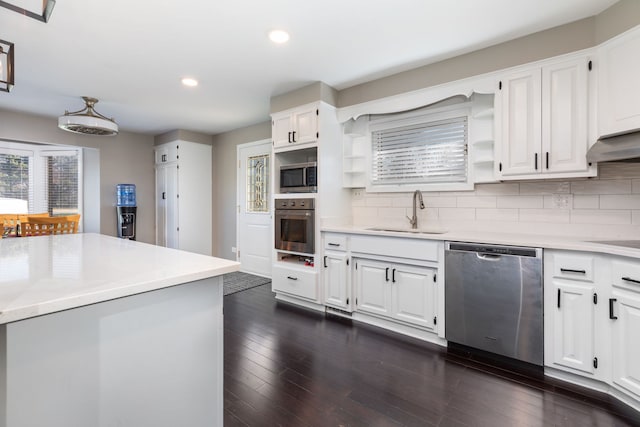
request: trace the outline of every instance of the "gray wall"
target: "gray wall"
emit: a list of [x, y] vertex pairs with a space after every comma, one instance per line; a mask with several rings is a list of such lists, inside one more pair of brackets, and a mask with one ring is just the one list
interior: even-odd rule
[[213, 255], [224, 258], [235, 260], [235, 254], [231, 252], [231, 246], [237, 246], [236, 240], [237, 172], [237, 145], [271, 138], [271, 122], [267, 121], [255, 125], [217, 135], [213, 137], [213, 240]]
[[115, 204], [116, 200], [116, 183], [136, 183], [138, 208], [137, 229], [138, 241], [155, 243], [155, 214], [154, 187], [155, 183], [153, 153], [153, 136], [124, 132], [114, 137], [101, 137], [77, 135], [57, 129], [57, 119], [0, 109], [0, 138], [19, 141], [70, 145], [98, 149], [100, 158], [100, 233], [108, 235], [117, 235]]
[[[376, 80], [351, 87], [338, 92], [337, 106], [342, 107], [361, 103], [428, 87], [551, 57], [595, 46], [618, 34], [640, 24], [640, 0], [620, 0], [620, 2], [596, 16], [557, 27], [466, 54]], [[280, 98], [279, 103], [286, 102]]]

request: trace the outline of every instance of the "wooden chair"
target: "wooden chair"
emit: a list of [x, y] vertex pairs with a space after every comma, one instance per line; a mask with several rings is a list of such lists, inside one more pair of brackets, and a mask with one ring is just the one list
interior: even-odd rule
[[2, 226], [2, 237], [12, 236], [10, 237], [16, 236], [16, 234], [19, 218], [19, 214], [0, 214], [0, 226]]
[[40, 217], [28, 216], [25, 222], [20, 221], [20, 232], [22, 237], [31, 236], [35, 236], [55, 234], [73, 234], [77, 233], [80, 215], [75, 215], [54, 217]]

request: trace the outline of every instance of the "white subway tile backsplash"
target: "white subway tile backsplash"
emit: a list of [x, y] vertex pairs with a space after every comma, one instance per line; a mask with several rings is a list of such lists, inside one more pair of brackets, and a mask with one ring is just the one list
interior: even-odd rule
[[543, 208], [544, 204], [544, 200], [542, 196], [498, 196], [497, 199], [497, 208], [526, 208], [530, 209]]
[[600, 209], [640, 209], [640, 195], [616, 195], [602, 194], [600, 197]]
[[520, 195], [547, 195], [561, 193], [567, 193], [567, 194], [571, 192], [571, 184], [566, 181], [557, 182], [526, 182], [520, 183]]
[[573, 209], [598, 209], [600, 202], [600, 195], [573, 195]]
[[449, 208], [453, 208], [457, 207], [458, 198], [453, 196], [425, 196], [424, 199], [425, 206], [428, 208], [432, 207], [435, 208], [445, 207]]
[[519, 219], [519, 209], [488, 209], [480, 208], [476, 210], [476, 219], [479, 221], [500, 221], [517, 222]]
[[510, 195], [520, 195], [520, 184], [516, 183], [497, 183], [493, 184], [479, 184], [475, 186], [475, 195], [493, 195], [497, 196], [501, 195], [505, 196]]
[[[475, 229], [485, 231], [508, 231], [536, 233], [539, 228], [544, 226], [545, 233], [581, 237], [588, 236], [593, 237], [626, 238], [630, 235], [640, 234], [640, 164], [607, 164], [599, 166], [600, 178], [557, 181], [534, 181], [482, 184], [476, 185], [474, 191], [440, 192], [422, 192], [426, 209], [416, 211], [420, 224], [442, 224], [451, 229]], [[396, 226], [408, 226], [407, 216], [412, 215], [413, 192], [393, 193], [365, 193], [361, 196], [352, 198], [353, 224], [358, 225], [369, 225], [392, 224]]]
[[458, 198], [457, 203], [457, 207], [462, 208], [495, 208], [497, 204], [497, 198], [494, 196], [474, 196], [470, 197], [462, 197]]
[[538, 209], [520, 209], [519, 214], [519, 220], [522, 222], [533, 222], [537, 223], [541, 222], [546, 223], [570, 223], [570, 211], [566, 210]]
[[475, 220], [475, 214], [476, 210], [471, 208], [439, 208], [438, 210], [439, 218], [447, 220]]
[[584, 210], [576, 210], [571, 213], [571, 222], [581, 224], [632, 224], [632, 211], [628, 210], [592, 210], [586, 209]]
[[571, 183], [571, 192], [574, 194], [630, 194], [632, 191], [631, 180], [591, 180], [587, 181], [576, 181]]

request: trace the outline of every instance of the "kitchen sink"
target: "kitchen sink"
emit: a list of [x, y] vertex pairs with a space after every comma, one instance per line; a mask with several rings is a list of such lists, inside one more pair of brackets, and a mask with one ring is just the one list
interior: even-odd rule
[[391, 227], [371, 227], [366, 229], [372, 231], [397, 232], [403, 233], [424, 234], [442, 234], [447, 232], [447, 230], [439, 229], [432, 229], [424, 228], [414, 229], [395, 227], [397, 228]]

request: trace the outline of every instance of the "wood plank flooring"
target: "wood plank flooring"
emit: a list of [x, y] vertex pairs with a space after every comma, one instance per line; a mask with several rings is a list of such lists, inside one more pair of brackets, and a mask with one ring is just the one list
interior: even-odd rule
[[225, 426], [547, 426], [640, 426], [640, 414], [604, 395], [565, 385], [557, 381], [531, 377], [505, 370], [467, 358], [446, 349], [356, 322], [306, 310], [276, 301], [269, 284], [224, 297], [224, 359]]

